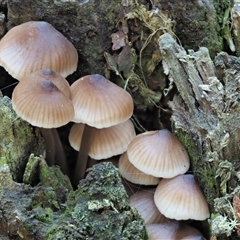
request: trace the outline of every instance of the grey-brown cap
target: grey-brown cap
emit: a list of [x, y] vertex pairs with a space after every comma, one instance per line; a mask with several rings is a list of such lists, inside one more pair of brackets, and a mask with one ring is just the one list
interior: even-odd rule
[[122, 154], [119, 159], [119, 171], [122, 177], [129, 181], [130, 182], [141, 185], [156, 185], [160, 182], [160, 178], [155, 177], [151, 175], [149, 175], [141, 171], [134, 166], [129, 160], [126, 152]]
[[186, 174], [184, 175], [180, 175], [175, 177], [171, 179], [162, 179], [159, 184], [155, 192], [154, 199], [156, 205], [160, 212], [170, 219], [183, 220], [191, 219], [198, 220], [203, 220], [207, 219], [210, 215], [208, 205], [204, 196], [193, 175], [191, 174]]
[[[128, 120], [124, 122], [107, 128], [98, 129], [93, 127], [93, 134], [90, 147], [89, 154], [90, 157], [96, 160], [99, 160], [109, 158], [113, 156], [121, 154], [126, 151], [128, 145], [135, 136], [136, 135], [134, 127], [131, 121]], [[75, 123], [72, 127], [69, 134], [69, 140], [70, 144], [75, 150], [79, 151], [79, 149], [85, 124], [81, 123]]]
[[56, 85], [60, 91], [61, 91], [70, 99], [71, 99], [71, 95], [70, 86], [68, 82], [65, 78], [62, 77], [62, 75], [56, 72], [51, 69], [41, 69], [26, 75], [22, 78], [18, 80], [23, 81], [42, 81], [46, 80], [50, 81]]
[[146, 132], [142, 134], [137, 135], [128, 146], [127, 152], [129, 160], [133, 165], [141, 171], [147, 174], [155, 176], [155, 177], [170, 178], [185, 173], [189, 169], [190, 163], [188, 155], [184, 147], [180, 141], [171, 132], [166, 129], [162, 129], [164, 130]]
[[13, 108], [20, 117], [30, 123], [31, 125], [44, 128], [54, 128], [62, 126], [68, 123], [73, 118], [74, 114], [74, 109], [71, 101], [55, 84], [48, 80], [37, 80], [33, 81], [29, 80], [25, 80], [18, 83], [13, 92], [12, 98], [12, 102]]
[[179, 240], [184, 238], [188, 236], [192, 236], [192, 235], [201, 237], [198, 239], [200, 240], [204, 240], [201, 233], [195, 228], [181, 222], [175, 221], [169, 221], [171, 222], [167, 222], [156, 224], [150, 224], [146, 225], [146, 228], [149, 236], [149, 240]]
[[130, 118], [133, 112], [133, 99], [129, 93], [99, 74], [94, 74], [92, 75], [88, 75], [81, 78], [76, 81], [71, 85], [72, 101], [74, 106], [75, 112], [75, 116], [73, 121], [78, 123], [81, 122], [97, 128], [106, 128], [120, 123], [125, 121]]
[[145, 224], [150, 224], [159, 223], [167, 221], [167, 218], [159, 212], [154, 202], [154, 196], [155, 188], [153, 189], [144, 189], [130, 196], [130, 206], [135, 207], [138, 211], [139, 213], [145, 221]]
[[26, 75], [39, 69], [48, 68], [60, 73], [64, 78], [75, 71], [77, 67], [78, 57], [77, 51], [71, 42], [58, 31], [49, 23], [42, 21], [30, 21], [12, 28], [7, 33], [0, 41], [0, 66], [4, 67], [14, 78], [19, 79]]

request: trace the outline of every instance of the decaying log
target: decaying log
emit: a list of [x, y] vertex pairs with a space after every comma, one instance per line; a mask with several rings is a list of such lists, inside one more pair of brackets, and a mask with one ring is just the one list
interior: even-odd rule
[[[175, 131], [186, 146], [191, 158], [191, 170], [199, 182], [207, 198], [212, 213], [221, 214], [230, 218], [226, 221], [234, 221], [235, 214], [228, 209], [232, 209], [230, 202], [233, 196], [238, 191], [238, 173], [240, 165], [239, 158], [240, 151], [239, 147], [240, 133], [240, 96], [239, 92], [240, 82], [240, 59], [229, 55], [223, 52], [217, 55], [214, 64], [209, 55], [207, 48], [202, 47], [197, 52], [191, 51], [187, 52], [168, 34], [163, 34], [159, 40], [159, 45], [165, 67], [165, 71], [170, 79], [174, 82], [179, 92], [169, 104], [173, 111], [172, 119]], [[233, 226], [231, 231], [225, 232], [218, 229], [212, 229], [211, 235], [220, 235], [227, 234], [229, 237], [230, 232], [235, 231]], [[224, 205], [221, 199], [228, 203], [228, 208], [224, 210]], [[222, 202], [220, 210], [218, 202]]]

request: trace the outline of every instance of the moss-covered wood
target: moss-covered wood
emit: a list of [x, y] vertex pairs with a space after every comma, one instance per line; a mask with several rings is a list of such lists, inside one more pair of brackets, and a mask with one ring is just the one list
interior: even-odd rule
[[[239, 77], [240, 60], [236, 57], [230, 56], [226, 53], [219, 53], [216, 57], [214, 65], [209, 55], [207, 48], [200, 48], [197, 52], [191, 51], [187, 52], [168, 34], [163, 34], [159, 40], [159, 45], [165, 66], [169, 72], [168, 77], [174, 81], [179, 92], [169, 104], [173, 111], [172, 117], [173, 127], [179, 137], [186, 147], [191, 158], [191, 170], [199, 182], [206, 196], [212, 214], [210, 222], [210, 236], [217, 236], [224, 239], [232, 234], [233, 240], [235, 235], [234, 232], [237, 225], [236, 215], [240, 213], [234, 212], [232, 206], [232, 197], [239, 193], [238, 186], [239, 179], [238, 172], [240, 168], [239, 157], [240, 110]], [[215, 224], [216, 219], [219, 220], [219, 215], [223, 216], [221, 224]]]
[[48, 167], [45, 161], [41, 158], [32, 156], [30, 159], [37, 163], [33, 169], [38, 177], [38, 183], [32, 186], [27, 184], [22, 184], [14, 182], [8, 165], [4, 164], [0, 166], [0, 238], [36, 240], [77, 239], [126, 239], [147, 240], [148, 238], [143, 220], [135, 209], [130, 207], [128, 197], [122, 184], [118, 170], [110, 163], [101, 163], [95, 166], [90, 170], [86, 179], [81, 181], [76, 191], [72, 191], [71, 185], [67, 177], [62, 174], [58, 167]]

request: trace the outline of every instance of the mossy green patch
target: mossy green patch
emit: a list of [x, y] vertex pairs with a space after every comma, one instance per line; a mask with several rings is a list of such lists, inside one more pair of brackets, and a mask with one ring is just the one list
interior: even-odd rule
[[148, 239], [143, 219], [139, 216], [138, 212], [130, 207], [128, 197], [121, 183], [119, 172], [110, 162], [106, 163], [101, 163], [93, 166], [85, 179], [81, 180], [77, 190], [70, 192], [67, 202], [67, 208], [62, 218], [62, 222], [52, 227], [48, 232], [48, 239], [61, 239], [64, 235], [66, 239], [127, 239], [139, 239], [143, 240]]
[[216, 180], [215, 175], [216, 170], [214, 164], [205, 161], [203, 155], [203, 153], [198, 151], [200, 148], [195, 145], [197, 141], [193, 141], [193, 137], [184, 132], [178, 129], [177, 131], [177, 135], [179, 139], [183, 144], [187, 150], [188, 153], [190, 157], [191, 163], [190, 171], [192, 171], [200, 186], [204, 193], [208, 203], [210, 207], [210, 210], [212, 213], [214, 208], [213, 203], [215, 198], [220, 196], [219, 195], [219, 191], [218, 187], [219, 185]]

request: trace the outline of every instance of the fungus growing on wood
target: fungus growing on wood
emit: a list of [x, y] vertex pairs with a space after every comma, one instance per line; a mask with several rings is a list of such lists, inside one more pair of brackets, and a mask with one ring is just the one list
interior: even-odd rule
[[37, 70], [45, 68], [50, 68], [55, 71], [60, 73], [64, 78], [75, 71], [77, 67], [78, 57], [77, 51], [71, 42], [69, 41], [49, 23], [42, 21], [30, 21], [12, 28], [7, 33], [0, 41], [0, 66], [4, 67], [9, 74], [18, 80], [22, 78], [26, 75]]
[[139, 213], [145, 221], [145, 224], [149, 224], [160, 223], [167, 221], [167, 218], [159, 212], [154, 202], [154, 195], [155, 189], [144, 189], [146, 190], [142, 190], [130, 196], [130, 206], [135, 207], [138, 211]]
[[[28, 122], [32, 125], [40, 128], [44, 138], [46, 146], [46, 160], [50, 166], [54, 164], [55, 154], [56, 154], [55, 147], [59, 146], [60, 142], [54, 143], [54, 137], [56, 140], [58, 136], [56, 130], [51, 130], [64, 125], [71, 121], [74, 115], [74, 109], [71, 101], [67, 95], [61, 91], [62, 85], [56, 80], [56, 86], [53, 82], [40, 77], [38, 78], [32, 79], [32, 75], [35, 76], [35, 74], [31, 74], [22, 81], [20, 81], [13, 91], [12, 100], [13, 109], [15, 110], [19, 117]], [[61, 169], [64, 173], [68, 173], [67, 163], [65, 159], [61, 157], [61, 149], [56, 151], [59, 152], [58, 158]], [[49, 73], [53, 70], [45, 70], [45, 72]], [[44, 70], [43, 73], [44, 76]]]
[[119, 171], [122, 177], [126, 179], [128, 181], [136, 184], [143, 185], [157, 185], [161, 179], [145, 173], [136, 168], [129, 160], [126, 152], [122, 154], [119, 159]]
[[135, 137], [129, 145], [127, 151], [128, 157], [130, 162], [137, 168], [141, 171], [147, 174], [157, 177], [167, 178], [171, 178], [184, 173], [189, 169], [190, 163], [188, 155], [184, 147], [180, 141], [171, 132], [166, 129], [156, 131], [151, 131], [140, 134]]
[[185, 220], [189, 219], [200, 220], [204, 220], [208, 218], [210, 214], [208, 206], [204, 196], [193, 175], [191, 174], [186, 174], [184, 175], [180, 175], [175, 177], [171, 179], [162, 179], [158, 185], [154, 195], [154, 200], [156, 205], [160, 212], [166, 216], [167, 218], [179, 220]]
[[[96, 160], [100, 160], [109, 158], [113, 156], [121, 154], [126, 151], [128, 145], [135, 136], [136, 135], [134, 127], [131, 121], [129, 120], [124, 122], [107, 128], [98, 129], [96, 128], [93, 129], [93, 134], [91, 144], [89, 151], [89, 156]], [[72, 127], [69, 134], [69, 142], [72, 147], [77, 151], [79, 151], [80, 146], [85, 125], [86, 124], [80, 123], [75, 123]]]
[[75, 170], [75, 185], [84, 177], [86, 168], [88, 155], [91, 143], [92, 128], [107, 128], [119, 124], [128, 120], [131, 116], [133, 112], [133, 101], [130, 94], [104, 77], [98, 74], [93, 74], [82, 77], [73, 83], [70, 88], [71, 90], [73, 106], [74, 106], [75, 114], [73, 121], [79, 123], [85, 123], [85, 126], [82, 139]]

